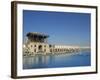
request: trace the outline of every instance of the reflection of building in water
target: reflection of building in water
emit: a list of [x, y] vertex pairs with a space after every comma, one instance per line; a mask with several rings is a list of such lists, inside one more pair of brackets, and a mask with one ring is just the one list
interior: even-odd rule
[[44, 68], [48, 66], [46, 65], [50, 65], [48, 64], [55, 62], [53, 61], [55, 58], [55, 56], [51, 54], [52, 55], [41, 55], [43, 56], [39, 55], [35, 55], [31, 57], [24, 57], [23, 60], [23, 69], [27, 69], [40, 68]]
[[32, 33], [28, 33], [27, 36], [28, 39], [27, 40], [24, 46], [24, 53], [31, 54], [37, 54], [41, 53], [45, 54], [50, 53], [61, 53], [74, 52], [79, 50], [79, 47], [75, 46], [60, 45], [58, 45], [48, 44], [47, 39], [49, 36], [41, 33], [33, 32]]

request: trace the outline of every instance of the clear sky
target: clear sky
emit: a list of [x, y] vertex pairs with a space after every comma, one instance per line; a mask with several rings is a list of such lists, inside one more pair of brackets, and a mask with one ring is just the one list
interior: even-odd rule
[[48, 43], [55, 44], [59, 44], [74, 45], [85, 46], [89, 46], [90, 44], [90, 37], [91, 33], [90, 32], [91, 28], [90, 30], [91, 25], [90, 21], [91, 15], [88, 13], [78, 13], [62, 12], [58, 12], [42, 11], [35, 11], [27, 10], [23, 10], [23, 31], [24, 39], [25, 41], [26, 34], [29, 32], [38, 32], [46, 34], [50, 36], [48, 39]]

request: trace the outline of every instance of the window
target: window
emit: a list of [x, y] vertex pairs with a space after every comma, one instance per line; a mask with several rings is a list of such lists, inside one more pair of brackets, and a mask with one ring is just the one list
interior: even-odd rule
[[50, 52], [52, 52], [52, 49], [50, 49]]
[[49, 45], [49, 47], [52, 47], [52, 45]]
[[57, 52], [57, 49], [55, 49], [55, 52]]
[[44, 49], [44, 52], [46, 52], [46, 49]]
[[36, 52], [36, 49], [34, 49], [34, 52]]
[[36, 47], [36, 45], [33, 46]]
[[33, 47], [33, 45], [30, 46]]

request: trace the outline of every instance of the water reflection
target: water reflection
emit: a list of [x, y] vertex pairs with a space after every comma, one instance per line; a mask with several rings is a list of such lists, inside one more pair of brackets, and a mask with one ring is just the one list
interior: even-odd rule
[[23, 61], [24, 65], [24, 68], [28, 68], [26, 67], [31, 68], [37, 68], [46, 67], [48, 63], [49, 64], [53, 62], [51, 61], [53, 61], [55, 56], [49, 55], [39, 55], [41, 54], [29, 57], [24, 57], [23, 59], [24, 63]]
[[50, 54], [44, 55], [40, 54], [28, 57], [26, 56], [23, 57], [23, 69], [29, 69], [42, 68], [46, 68], [61, 67], [66, 67], [81, 66], [90, 66], [91, 64], [90, 65], [91, 61], [90, 52], [84, 52], [84, 53], [72, 55], [68, 54], [70, 55], [66, 54], [58, 54], [60, 55], [53, 54], [55, 55]]

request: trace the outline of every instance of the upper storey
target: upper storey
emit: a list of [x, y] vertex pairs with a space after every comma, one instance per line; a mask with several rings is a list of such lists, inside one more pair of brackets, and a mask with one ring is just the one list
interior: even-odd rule
[[28, 32], [26, 36], [29, 38], [27, 39], [33, 42], [41, 42], [46, 43], [47, 41], [47, 39], [49, 36], [42, 33], [34, 32], [29, 32], [29, 34]]

